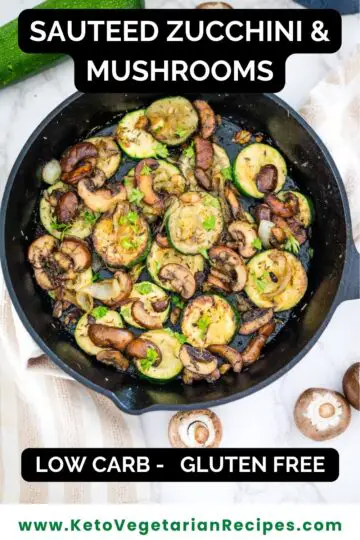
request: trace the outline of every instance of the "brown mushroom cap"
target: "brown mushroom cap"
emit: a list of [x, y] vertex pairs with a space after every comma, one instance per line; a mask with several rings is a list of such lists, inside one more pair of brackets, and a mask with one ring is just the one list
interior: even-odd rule
[[31, 265], [35, 268], [41, 268], [43, 264], [50, 256], [57, 247], [57, 240], [53, 236], [49, 235], [43, 235], [32, 242], [29, 248], [28, 253], [28, 259]]
[[192, 103], [197, 112], [199, 117], [200, 123], [200, 133], [202, 138], [206, 139], [210, 137], [214, 134], [216, 127], [216, 119], [214, 111], [211, 107], [206, 101], [202, 100], [196, 100]]
[[180, 350], [179, 357], [185, 368], [190, 371], [194, 373], [202, 376], [206, 376], [211, 374], [217, 367], [217, 359], [211, 353], [204, 349], [199, 349], [191, 346], [187, 344], [183, 344]]
[[319, 388], [311, 388], [304, 391], [299, 397], [295, 405], [294, 414], [295, 422], [299, 430], [307, 437], [316, 441], [325, 441], [337, 436], [344, 432], [347, 428], [351, 419], [351, 410], [349, 405], [345, 398], [339, 393], [331, 390]]
[[88, 330], [88, 336], [90, 339], [96, 346], [106, 348], [111, 348], [115, 349], [119, 351], [124, 351], [129, 343], [134, 339], [134, 335], [128, 330], [116, 327], [113, 327], [98, 323], [100, 324], [90, 324]]
[[252, 309], [242, 314], [241, 325], [238, 332], [242, 335], [250, 335], [272, 320], [274, 314], [272, 309]]
[[171, 418], [168, 431], [169, 439], [171, 446], [175, 448], [217, 448], [220, 444], [222, 437], [222, 426], [219, 417], [212, 411], [205, 409], [188, 411], [180, 411]]
[[158, 346], [150, 340], [139, 337], [132, 340], [128, 345], [126, 349], [126, 354], [131, 357], [139, 359], [146, 359], [148, 350], [153, 350], [158, 354], [157, 359], [155, 363], [152, 363], [155, 367], [159, 365], [162, 359], [162, 354]]
[[352, 406], [358, 410], [360, 410], [360, 361], [351, 365], [347, 370], [343, 378], [343, 390], [346, 398]]
[[255, 255], [258, 249], [254, 245], [254, 241], [256, 241], [258, 237], [257, 233], [255, 229], [250, 223], [243, 221], [234, 221], [229, 225], [228, 229], [229, 233], [234, 240], [238, 243], [238, 249], [241, 256], [245, 258], [249, 258]]
[[163, 319], [161, 315], [157, 315], [156, 312], [150, 314], [146, 309], [144, 304], [141, 300], [137, 300], [131, 304], [131, 312], [132, 316], [138, 324], [145, 328], [150, 329], [159, 329], [163, 327]]
[[245, 287], [247, 279], [247, 268], [239, 255], [233, 250], [225, 246], [217, 246], [211, 248], [208, 253], [211, 263], [222, 272], [229, 275], [232, 279], [231, 288], [233, 292], [240, 292]]
[[162, 267], [158, 275], [159, 279], [164, 282], [169, 282], [174, 291], [179, 293], [184, 299], [188, 299], [192, 297], [196, 290], [196, 282], [195, 278], [191, 272], [186, 266], [179, 264], [174, 263], [170, 263]]
[[129, 361], [120, 351], [111, 349], [106, 349], [99, 351], [95, 358], [102, 363], [115, 367], [118, 371], [126, 371], [129, 366]]
[[227, 3], [223, 2], [204, 2], [195, 7], [197, 8], [195, 9], [233, 9], [233, 7]]
[[78, 182], [78, 193], [81, 198], [89, 209], [95, 212], [106, 212], [110, 210], [120, 202], [126, 200], [127, 196], [126, 188], [121, 183], [115, 183], [99, 189], [95, 189], [95, 186], [89, 178], [84, 178]]
[[68, 256], [72, 261], [73, 267], [74, 272], [80, 272], [85, 270], [91, 266], [92, 258], [91, 254], [87, 245], [87, 243], [77, 238], [67, 237], [61, 244], [59, 250], [63, 254]]
[[55, 215], [59, 223], [69, 223], [74, 220], [77, 215], [79, 206], [79, 201], [77, 195], [72, 191], [68, 191], [61, 194], [57, 202], [55, 209]]
[[217, 345], [215, 344], [208, 347], [208, 350], [212, 353], [219, 356], [228, 362], [236, 373], [240, 373], [243, 363], [242, 357], [241, 353], [232, 347], [228, 345]]

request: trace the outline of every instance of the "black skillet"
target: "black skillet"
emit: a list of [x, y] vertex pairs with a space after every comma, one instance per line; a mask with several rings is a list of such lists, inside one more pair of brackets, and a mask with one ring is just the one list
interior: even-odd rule
[[34, 233], [34, 210], [37, 206], [42, 185], [36, 174], [42, 164], [88, 134], [116, 122], [117, 117], [126, 111], [146, 106], [160, 96], [152, 94], [93, 94], [83, 95], [77, 93], [58, 106], [37, 128], [25, 145], [12, 170], [6, 186], [1, 209], [1, 260], [6, 283], [13, 303], [25, 327], [46, 354], [65, 371], [77, 380], [109, 397], [119, 408], [128, 413], [139, 414], [147, 411], [214, 406], [242, 398], [266, 386], [291, 369], [313, 346], [328, 323], [337, 306], [344, 300], [359, 298], [359, 256], [353, 244], [348, 202], [341, 178], [330, 155], [319, 138], [299, 115], [274, 95], [221, 94], [187, 95], [190, 100], [198, 98], [208, 100], [217, 113], [224, 117], [226, 126], [231, 122], [239, 126], [244, 125], [268, 133], [288, 162], [290, 173], [301, 190], [310, 195], [314, 203], [316, 216], [312, 242], [314, 256], [310, 266], [308, 291], [300, 305], [296, 307], [287, 323], [276, 337], [266, 347], [264, 356], [246, 372], [238, 375], [228, 374], [214, 385], [202, 384], [187, 387], [176, 380], [166, 385], [156, 385], [118, 373], [98, 363], [80, 351], [69, 334], [52, 318], [49, 303], [35, 284], [31, 268], [26, 259], [27, 248]]

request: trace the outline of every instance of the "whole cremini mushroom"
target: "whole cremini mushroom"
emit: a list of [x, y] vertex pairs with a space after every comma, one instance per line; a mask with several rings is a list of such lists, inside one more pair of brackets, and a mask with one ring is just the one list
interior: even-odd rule
[[219, 417], [213, 412], [206, 409], [198, 409], [200, 410], [181, 411], [174, 415], [170, 420], [168, 433], [170, 444], [175, 448], [217, 448], [220, 444], [222, 437], [222, 427]]
[[339, 393], [331, 390], [319, 388], [311, 388], [304, 391], [299, 397], [295, 405], [294, 414], [295, 422], [299, 430], [307, 437], [316, 441], [324, 441], [335, 437], [346, 431], [351, 419], [351, 410], [349, 405], [345, 398]]
[[351, 365], [345, 373], [343, 380], [343, 391], [346, 398], [352, 406], [358, 410], [360, 410], [360, 361]]

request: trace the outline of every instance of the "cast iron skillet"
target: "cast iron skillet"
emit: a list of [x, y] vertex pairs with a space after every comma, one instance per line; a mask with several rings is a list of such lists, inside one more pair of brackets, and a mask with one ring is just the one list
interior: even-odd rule
[[265, 356], [248, 371], [238, 375], [228, 375], [213, 385], [201, 384], [187, 387], [178, 381], [163, 386], [151, 384], [140, 379], [134, 380], [94, 361], [79, 350], [70, 336], [60, 329], [35, 284], [26, 254], [33, 227], [33, 211], [38, 202], [41, 181], [36, 179], [35, 171], [47, 160], [62, 153], [64, 149], [83, 137], [92, 129], [112, 121], [115, 116], [124, 111], [146, 106], [160, 96], [152, 94], [92, 94], [84, 95], [77, 93], [58, 106], [37, 128], [25, 145], [12, 170], [6, 187], [1, 210], [1, 240], [0, 251], [5, 279], [12, 300], [23, 323], [36, 342], [61, 368], [77, 380], [109, 397], [119, 408], [128, 413], [139, 414], [147, 411], [214, 406], [247, 396], [269, 384], [291, 369], [312, 347], [326, 326], [339, 303], [345, 300], [359, 297], [359, 259], [352, 240], [349, 208], [343, 184], [331, 157], [319, 138], [299, 115], [274, 95], [228, 94], [187, 95], [190, 100], [199, 98], [210, 101], [216, 112], [238, 124], [245, 122], [271, 135], [290, 166], [291, 172], [301, 189], [311, 196], [315, 206], [316, 218], [313, 235], [314, 258], [311, 265], [308, 290], [303, 301], [295, 310], [289, 322], [276, 338], [267, 345]]

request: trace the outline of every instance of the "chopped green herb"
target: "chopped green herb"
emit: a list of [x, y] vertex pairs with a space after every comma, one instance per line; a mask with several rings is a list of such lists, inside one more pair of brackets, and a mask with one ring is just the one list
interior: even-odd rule
[[213, 196], [209, 195], [205, 195], [203, 199], [203, 202], [205, 206], [210, 206], [215, 208], [219, 208], [220, 206], [220, 204], [218, 200]]
[[107, 313], [109, 311], [107, 307], [103, 306], [98, 306], [91, 311], [91, 315], [96, 319], [100, 319], [104, 317]]
[[121, 246], [125, 249], [127, 250], [136, 249], [138, 246], [138, 242], [135, 240], [131, 240], [128, 238], [123, 238], [120, 242]]
[[177, 295], [173, 295], [172, 299], [172, 303], [174, 306], [179, 308], [182, 309], [185, 307], [185, 304], [182, 298]]
[[256, 249], [261, 250], [262, 248], [262, 244], [261, 239], [257, 237], [252, 243], [252, 247], [254, 247]]
[[145, 282], [144, 282], [137, 285], [136, 286], [137, 291], [141, 294], [143, 294], [145, 295], [150, 293], [153, 289], [152, 284]]
[[195, 156], [194, 141], [192, 141], [188, 147], [184, 149], [183, 154], [185, 156], [190, 159], [194, 157]]
[[97, 221], [98, 217], [96, 214], [88, 210], [87, 209], [84, 213], [84, 219], [85, 223], [93, 225]]
[[198, 327], [201, 332], [203, 337], [204, 337], [208, 328], [211, 323], [211, 318], [207, 315], [203, 315], [198, 319], [197, 324]]
[[266, 288], [267, 283], [269, 276], [269, 272], [264, 272], [261, 276], [257, 277], [255, 275], [255, 284], [258, 289], [260, 292], [264, 292]]
[[289, 252], [294, 253], [295, 255], [299, 253], [300, 247], [300, 245], [296, 238], [292, 235], [290, 235], [287, 240], [284, 246], [284, 249]]
[[309, 249], [308, 247], [308, 253], [309, 259], [312, 259], [314, 255], [314, 249], [310, 247]]
[[158, 157], [166, 158], [168, 155], [168, 150], [167, 148], [164, 144], [160, 143], [159, 142], [157, 146], [156, 144], [156, 148], [155, 152]]
[[179, 127], [178, 127], [175, 132], [178, 137], [181, 138], [186, 136], [187, 134], [187, 130], [183, 128]]
[[202, 223], [203, 228], [207, 231], [210, 231], [214, 229], [216, 225], [216, 219], [214, 215], [211, 215], [204, 219], [204, 220]]
[[146, 353], [146, 358], [142, 359], [141, 362], [141, 367], [144, 371], [148, 371], [157, 360], [158, 360], [159, 356], [156, 350], [151, 348], [149, 348]]
[[200, 249], [199, 251], [199, 255], [200, 253], [205, 259], [209, 260], [209, 257], [206, 249]]
[[71, 229], [71, 225], [70, 224], [60, 223], [58, 222], [56, 217], [52, 220], [51, 224], [51, 228], [60, 232], [61, 232], [61, 239], [63, 239], [67, 232]]
[[97, 273], [93, 273], [92, 278], [92, 282], [96, 282], [101, 281], [101, 277], [99, 273], [100, 272], [95, 272]]
[[132, 188], [129, 194], [129, 202], [135, 204], [135, 205], [139, 205], [141, 201], [144, 197], [144, 195], [139, 189], [135, 188]]
[[166, 328], [165, 331], [170, 335], [176, 338], [181, 345], [183, 345], [187, 340], [186, 336], [185, 336], [182, 334], [174, 331], [169, 328]]
[[221, 169], [221, 173], [225, 180], [227, 180], [232, 181], [233, 177], [232, 175], [232, 171], [231, 167], [229, 167]]
[[140, 175], [147, 176], [151, 175], [151, 171], [152, 172], [149, 166], [148, 165], [144, 165], [142, 168], [141, 173], [142, 174]]

